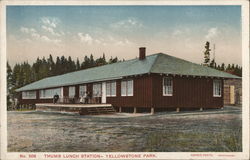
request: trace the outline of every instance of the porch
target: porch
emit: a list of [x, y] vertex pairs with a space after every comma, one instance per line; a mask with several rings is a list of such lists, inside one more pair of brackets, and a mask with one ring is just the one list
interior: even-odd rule
[[101, 101], [101, 97], [84, 98], [82, 99], [78, 97], [62, 97], [64, 98], [59, 98], [57, 102], [55, 103], [62, 104], [99, 104], [103, 103]]
[[36, 105], [36, 110], [39, 111], [51, 111], [68, 112], [73, 112], [78, 113], [81, 115], [90, 115], [107, 114], [112, 114], [116, 112], [112, 105], [110, 104], [65, 104], [59, 103], [55, 104], [51, 103], [39, 103], [34, 105]]

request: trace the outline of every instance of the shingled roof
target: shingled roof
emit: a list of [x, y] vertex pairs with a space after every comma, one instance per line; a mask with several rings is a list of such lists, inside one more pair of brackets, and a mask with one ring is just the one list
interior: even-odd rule
[[18, 89], [15, 91], [21, 91], [41, 89], [55, 87], [66, 86], [91, 82], [95, 82], [102, 81], [106, 80], [119, 79], [126, 76], [138, 75], [142, 74], [151, 73], [171, 74], [180, 75], [203, 76], [210, 77], [233, 78], [241, 78], [231, 74], [216, 70], [209, 67], [203, 66], [178, 58], [166, 54], [160, 53], [147, 56], [144, 60], [139, 60], [138, 58], [130, 60], [102, 66], [86, 69], [65, 74], [46, 78], [32, 83]]

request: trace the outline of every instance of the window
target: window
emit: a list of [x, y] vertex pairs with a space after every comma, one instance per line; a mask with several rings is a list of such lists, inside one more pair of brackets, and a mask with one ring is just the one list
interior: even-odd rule
[[172, 78], [168, 77], [164, 77], [163, 80], [163, 96], [172, 96], [173, 94], [173, 82]]
[[75, 96], [75, 86], [70, 86], [69, 89], [69, 97], [72, 98]]
[[81, 85], [79, 88], [79, 95], [80, 97], [85, 96], [87, 92], [87, 88], [86, 85]]
[[101, 97], [101, 84], [99, 83], [95, 84], [93, 84], [93, 97]]
[[40, 90], [39, 95], [40, 98], [54, 98], [52, 97], [56, 94], [58, 94], [61, 99], [62, 95], [63, 88], [56, 88], [54, 89], [48, 89]]
[[22, 93], [22, 99], [36, 99], [36, 91], [25, 91], [23, 92]]
[[214, 97], [221, 97], [221, 80], [214, 80], [213, 83], [213, 93]]
[[121, 96], [133, 96], [133, 80], [129, 80], [125, 81], [122, 81], [121, 84]]
[[107, 82], [106, 85], [106, 93], [107, 97], [112, 97], [116, 96], [116, 82]]

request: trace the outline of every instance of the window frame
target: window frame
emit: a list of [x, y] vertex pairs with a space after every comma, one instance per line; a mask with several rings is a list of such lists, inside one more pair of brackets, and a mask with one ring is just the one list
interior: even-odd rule
[[[63, 97], [62, 93], [63, 95], [63, 87], [59, 87], [59, 88], [43, 89], [39, 90], [39, 99], [52, 99], [55, 93], [56, 92], [59, 96], [59, 98], [62, 98]], [[47, 91], [45, 90], [50, 90], [51, 93], [53, 91], [54, 92], [53, 95], [49, 96], [42, 96], [41, 92]], [[59, 91], [54, 91], [57, 90]]]
[[[173, 78], [171, 77], [163, 77], [163, 83], [162, 81], [163, 91], [162, 89], [163, 93], [163, 96], [173, 96]], [[165, 87], [165, 79], [166, 79], [170, 80], [171, 84], [170, 86], [166, 85]], [[171, 93], [168, 93], [168, 89], [169, 91], [168, 87], [171, 87]]]
[[[83, 84], [85, 85], [79, 85], [79, 97], [86, 96], [87, 92], [87, 85]], [[86, 93], [81, 94], [81, 92], [84, 92]], [[83, 88], [83, 90], [81, 91], [81, 88]]]
[[[69, 98], [74, 98], [76, 94], [76, 87], [74, 86], [69, 86], [69, 90], [68, 95]], [[72, 94], [73, 92], [73, 95], [69, 94], [71, 93], [71, 88], [74, 88]]]
[[[218, 79], [214, 79], [213, 82], [213, 97], [222, 97], [222, 81]], [[218, 89], [218, 91], [215, 90]]]
[[[121, 96], [124, 97], [128, 96], [129, 97], [134, 96], [134, 83], [133, 79], [128, 79], [130, 80], [122, 80], [121, 83]], [[132, 93], [130, 94], [128, 93], [129, 89], [128, 86], [129, 82], [133, 82], [131, 83], [132, 85], [131, 84], [132, 91], [131, 89]], [[123, 89], [124, 91], [123, 86], [123, 84], [122, 86], [123, 82], [125, 85], [125, 94], [123, 94]]]
[[[37, 98], [36, 93], [36, 91], [22, 91], [22, 99], [36, 99]], [[33, 94], [31, 97], [31, 92]], [[27, 93], [28, 93], [28, 94], [27, 95]], [[24, 94], [25, 94], [25, 95], [24, 96]]]
[[[94, 83], [92, 86], [92, 96], [95, 97], [102, 97], [102, 84], [100, 83]], [[97, 95], [95, 95], [94, 90], [94, 86], [98, 86], [96, 85], [100, 85], [100, 93]]]
[[[116, 81], [108, 81], [110, 82], [106, 82], [106, 97], [116, 97], [117, 95], [117, 86]], [[108, 89], [109, 89], [109, 93], [108, 94]], [[108, 87], [109, 85], [109, 88]]]

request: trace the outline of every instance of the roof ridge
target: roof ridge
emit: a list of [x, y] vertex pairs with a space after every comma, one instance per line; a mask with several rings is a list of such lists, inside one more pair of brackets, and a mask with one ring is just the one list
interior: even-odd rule
[[227, 72], [221, 71], [211, 67], [202, 65], [197, 63], [193, 62], [180, 58], [172, 56], [167, 54], [163, 54], [163, 55], [172, 57], [173, 58], [184, 61], [188, 63], [194, 64], [195, 65], [205, 68], [209, 70], [213, 70], [217, 72], [224, 72], [226, 74], [232, 75], [238, 77], [240, 77], [235, 75], [234, 75]]
[[156, 62], [159, 58], [161, 56], [158, 56], [164, 54], [162, 53], [157, 53], [152, 55], [157, 55], [157, 56], [152, 64], [150, 68], [149, 72], [150, 74], [152, 70], [156, 64]]
[[[53, 77], [60, 76], [72, 73], [80, 72], [84, 70], [86, 71], [87, 70], [91, 70], [95, 69], [99, 67], [109, 66], [112, 65], [116, 65], [122, 63], [129, 62], [135, 60], [139, 60], [139, 58], [135, 58], [131, 59], [123, 61], [119, 61], [114, 63], [102, 65], [100, 66], [96, 66], [88, 68], [83, 69], [76, 71], [74, 71], [58, 75], [48, 77], [42, 78], [44, 79]], [[152, 54], [145, 57], [150, 57], [158, 54], [160, 53], [154, 53], [156, 54]]]
[[[189, 61], [181, 58], [172, 56], [164, 53], [158, 53], [158, 54], [163, 56], [167, 58], [171, 58], [169, 57], [173, 58], [173, 60], [177, 62], [178, 61], [180, 62], [178, 63], [183, 63], [184, 61], [184, 63], [199, 67], [203, 68], [204, 70], [207, 74], [212, 71], [213, 72], [218, 72], [216, 73], [223, 72], [223, 74], [224, 74], [231, 77], [231, 79], [233, 75], [234, 78], [240, 78], [240, 77], [229, 73], [218, 70], [214, 68], [208, 67], [210, 66], [205, 66], [200, 64]], [[155, 60], [153, 67], [152, 65], [151, 71], [154, 72], [154, 68], [155, 69], [154, 67], [158, 64], [157, 63]], [[159, 57], [158, 55], [157, 60], [159, 60], [160, 55]]]

